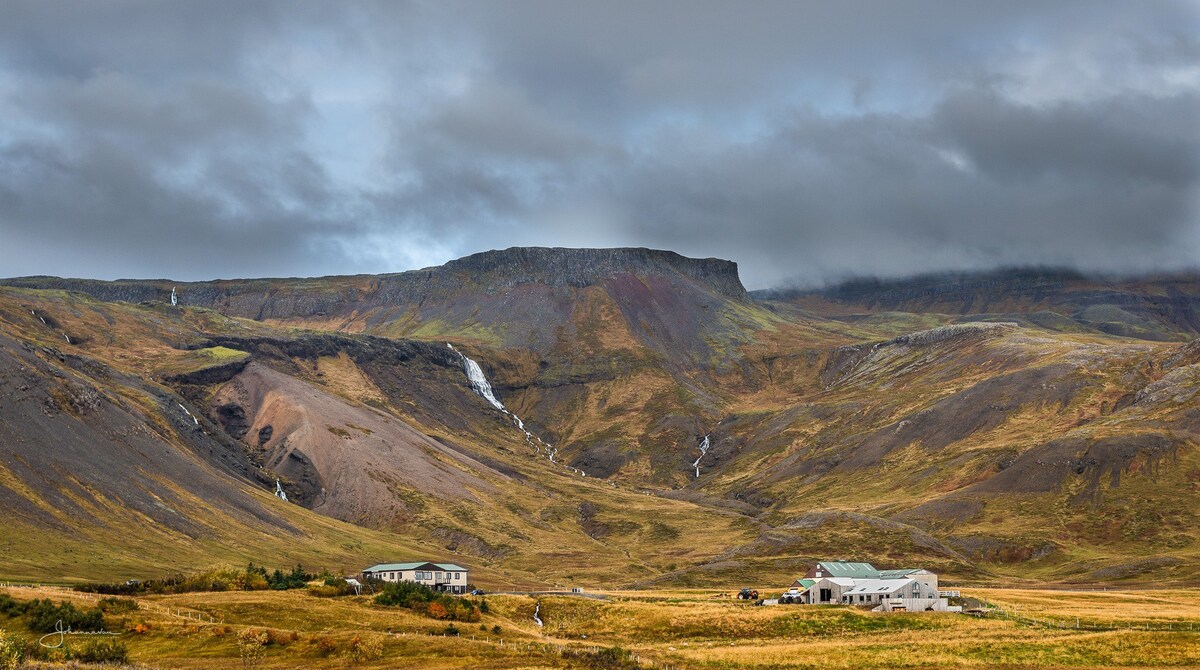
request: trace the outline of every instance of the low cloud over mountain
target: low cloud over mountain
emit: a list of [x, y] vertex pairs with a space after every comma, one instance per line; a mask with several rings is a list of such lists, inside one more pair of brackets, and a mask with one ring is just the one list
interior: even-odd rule
[[195, 278], [392, 271], [430, 265], [474, 251], [520, 245], [669, 247], [690, 255], [738, 260], [749, 288], [843, 277], [1039, 264], [1118, 272], [1184, 267], [1200, 252], [1197, 185], [1200, 172], [1200, 18], [1194, 4], [1005, 3], [999, 6], [952, 2], [809, 4], [604, 3], [589, 7], [536, 2], [326, 5], [132, 2], [89, 6], [30, 1], [7, 6], [0, 39], [0, 273]]

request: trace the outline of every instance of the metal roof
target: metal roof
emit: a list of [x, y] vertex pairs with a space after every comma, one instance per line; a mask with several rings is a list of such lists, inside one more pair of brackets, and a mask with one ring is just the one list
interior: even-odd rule
[[860, 579], [877, 578], [880, 572], [872, 564], [864, 562], [822, 561], [817, 564], [817, 568], [824, 572], [823, 576], [856, 578]]
[[918, 573], [924, 573], [931, 574], [929, 571], [921, 568], [901, 568], [903, 569], [881, 570], [879, 572], [879, 578], [884, 579], [893, 579], [906, 577]]
[[824, 581], [830, 582], [839, 586], [846, 587], [855, 585], [856, 581], [855, 579], [846, 577], [822, 577], [815, 580], [814, 584]]
[[890, 594], [904, 588], [909, 585], [916, 583], [914, 579], [866, 579], [862, 580], [855, 580], [854, 588], [843, 593], [843, 595], [877, 594], [880, 593]]

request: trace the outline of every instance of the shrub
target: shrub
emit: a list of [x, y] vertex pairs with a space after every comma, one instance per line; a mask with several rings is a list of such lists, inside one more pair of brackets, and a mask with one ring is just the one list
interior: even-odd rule
[[0, 614], [10, 617], [17, 617], [24, 614], [27, 607], [27, 603], [16, 599], [7, 593], [0, 593]]
[[292, 634], [284, 631], [273, 629], [267, 629], [268, 643], [273, 645], [284, 646], [292, 640]]
[[453, 624], [448, 624], [444, 630], [444, 634], [448, 636], [453, 636], [455, 637], [460, 635], [460, 630]]
[[49, 599], [29, 601], [25, 609], [29, 627], [33, 632], [48, 633], [58, 630], [61, 622], [61, 630], [70, 629], [76, 631], [99, 631], [104, 629], [103, 614], [98, 607], [86, 611], [76, 608], [72, 603], [64, 601], [56, 605]]
[[595, 670], [636, 670], [641, 666], [634, 659], [632, 653], [619, 647], [610, 647], [593, 652], [569, 650], [564, 651], [563, 657], [576, 662], [577, 667], [587, 668]]
[[134, 600], [126, 598], [109, 597], [99, 599], [98, 607], [104, 614], [122, 614], [135, 611], [139, 608], [138, 603]]
[[381, 657], [383, 652], [383, 645], [381, 639], [374, 637], [362, 637], [356, 635], [350, 642], [347, 654], [351, 661], [357, 663], [376, 659]]
[[319, 653], [324, 656], [329, 656], [336, 650], [337, 646], [336, 642], [333, 638], [323, 635], [313, 638], [312, 642]]
[[23, 640], [18, 637], [7, 634], [3, 629], [0, 629], [0, 670], [14, 670], [20, 666], [24, 658], [25, 654], [24, 649], [25, 645]]
[[95, 663], [126, 663], [128, 659], [128, 652], [125, 643], [115, 638], [97, 639], [89, 640], [73, 653], [74, 658], [79, 661]]
[[269, 640], [268, 632], [252, 629], [242, 629], [237, 636], [237, 643], [244, 668], [255, 668], [261, 661], [265, 653], [265, 647]]
[[375, 598], [375, 602], [380, 605], [401, 607], [423, 613], [435, 619], [468, 622], [478, 622], [481, 617], [480, 612], [470, 600], [440, 593], [420, 584], [409, 582], [389, 582], [380, 586], [380, 592]]
[[319, 597], [330, 597], [356, 595], [355, 588], [348, 583], [345, 579], [338, 577], [328, 576], [324, 578], [322, 585], [309, 587], [309, 593]]
[[491, 630], [492, 633], [498, 635], [502, 633], [502, 628], [498, 625], [494, 625]]
[[437, 619], [445, 619], [448, 615], [448, 610], [444, 605], [438, 602], [429, 602], [426, 607], [426, 612], [428, 616]]
[[266, 567], [250, 562], [244, 569], [222, 567], [191, 575], [178, 574], [156, 579], [115, 583], [98, 583], [79, 586], [76, 590], [111, 595], [131, 595], [147, 593], [166, 594], [212, 591], [217, 592], [226, 591], [304, 588], [312, 575], [305, 573], [301, 565], [297, 565], [287, 572], [280, 569], [269, 572]]

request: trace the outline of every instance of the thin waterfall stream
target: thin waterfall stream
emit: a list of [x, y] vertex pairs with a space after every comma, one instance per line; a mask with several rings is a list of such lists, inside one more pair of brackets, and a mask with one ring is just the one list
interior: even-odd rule
[[700, 456], [694, 461], [692, 465], [695, 470], [695, 477], [699, 479], [700, 473], [700, 469], [699, 465], [701, 460], [707, 453], [710, 448], [710, 435], [705, 435], [699, 445], [700, 452]]
[[556, 457], [558, 450], [527, 429], [524, 422], [519, 416], [508, 410], [496, 396], [493, 388], [478, 363], [458, 350], [452, 344], [447, 343], [448, 348], [457, 354], [462, 362], [464, 371], [474, 392], [495, 408], [511, 418], [515, 426], [522, 431], [528, 444], [536, 454], [545, 455], [550, 462], [562, 466], [583, 477], [587, 476], [585, 472], [575, 467], [557, 462]]

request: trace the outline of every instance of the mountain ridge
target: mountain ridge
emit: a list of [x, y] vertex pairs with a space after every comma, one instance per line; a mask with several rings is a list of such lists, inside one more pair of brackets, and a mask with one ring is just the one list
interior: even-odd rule
[[[556, 579], [585, 573], [606, 583], [713, 584], [722, 580], [788, 576], [808, 560], [833, 554], [925, 564], [961, 578], [1142, 579], [1147, 551], [1164, 558], [1155, 579], [1200, 580], [1196, 496], [1200, 489], [1200, 344], [1172, 313], [1151, 308], [1167, 291], [1150, 281], [1126, 280], [1121, 293], [1088, 278], [1030, 273], [984, 278], [964, 289], [916, 286], [901, 296], [863, 284], [857, 292], [774, 301], [746, 300], [733, 263], [647, 250], [509, 249], [460, 259], [389, 285], [373, 276], [181, 285], [181, 305], [169, 305], [170, 283], [143, 283], [150, 301], [108, 302], [41, 280], [46, 288], [0, 288], [0, 350], [24, 350], [40, 359], [38, 400], [70, 410], [75, 395], [56, 392], [55, 371], [65, 360], [114, 398], [127, 394], [121, 375], [146, 378], [155, 394], [177, 394], [196, 418], [167, 401], [140, 412], [147, 422], [185, 423], [190, 440], [167, 440], [204, 458], [220, 444], [265, 496], [278, 476], [295, 504], [514, 574]], [[475, 361], [512, 414], [505, 414], [476, 394], [456, 350]], [[24, 470], [3, 494], [16, 501], [44, 490], [23, 484]], [[47, 438], [16, 421], [7, 430], [19, 438]], [[129, 286], [91, 282], [94, 293], [118, 295]], [[107, 424], [84, 413], [80, 430], [107, 430]], [[211, 309], [187, 304], [208, 289]], [[1190, 297], [1198, 288], [1180, 278], [1177, 292]]]

